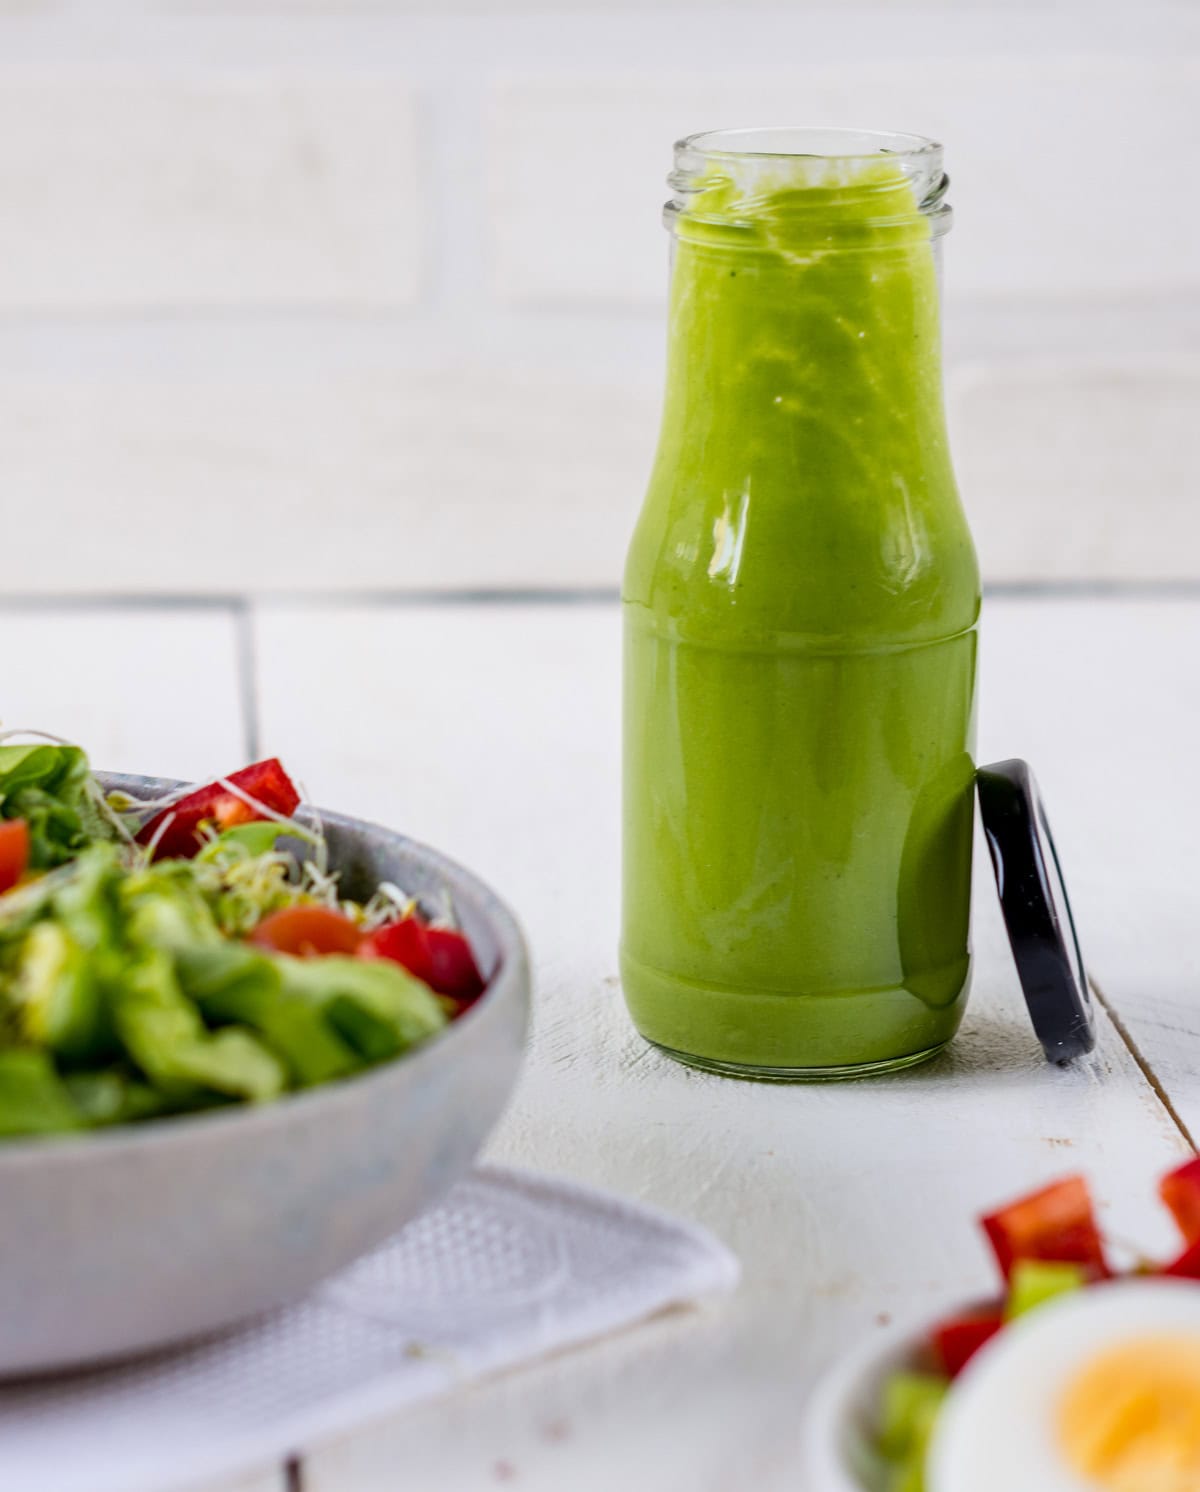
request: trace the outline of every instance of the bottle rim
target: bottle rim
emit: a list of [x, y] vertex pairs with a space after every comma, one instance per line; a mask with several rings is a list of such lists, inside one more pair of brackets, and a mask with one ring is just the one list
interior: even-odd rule
[[[707, 130], [684, 136], [674, 146], [674, 167], [667, 180], [674, 196], [665, 206], [666, 225], [676, 232], [683, 216], [735, 229], [747, 226], [735, 216], [695, 214], [694, 199], [713, 183], [713, 173], [730, 180], [751, 182], [763, 172], [775, 173], [789, 161], [795, 161], [800, 174], [804, 163], [819, 160], [847, 167], [847, 188], [871, 199], [880, 189], [870, 184], [856, 184], [853, 178], [854, 166], [884, 160], [896, 165], [910, 184], [918, 213], [926, 220], [931, 237], [938, 238], [949, 229], [953, 214], [946, 199], [950, 181], [943, 168], [943, 146], [933, 138], [913, 133], [814, 125], [739, 127]], [[895, 217], [893, 204], [873, 222], [882, 227], [904, 221]]]
[[869, 159], [882, 155], [911, 157], [914, 162], [930, 162], [935, 156], [939, 162], [944, 149], [940, 142], [919, 134], [821, 125], [778, 125], [722, 128], [692, 133], [676, 142], [675, 151], [696, 151], [709, 158], [773, 158], [783, 156], [809, 157], [816, 156], [834, 159]]

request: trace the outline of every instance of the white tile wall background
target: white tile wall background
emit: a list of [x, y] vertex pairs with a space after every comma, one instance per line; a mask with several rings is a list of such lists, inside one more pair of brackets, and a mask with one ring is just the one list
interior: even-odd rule
[[347, 310], [386, 310], [411, 304], [420, 294], [424, 209], [420, 194], [414, 99], [390, 78], [289, 73], [225, 74], [184, 67], [64, 67], [6, 70], [0, 89], [0, 200], [8, 204], [0, 269], [0, 312], [108, 313], [320, 305]]
[[958, 219], [947, 245], [948, 389], [961, 480], [991, 580], [1200, 579], [1200, 198], [1193, 173], [1200, 112], [1200, 10], [1192, 3], [1014, 5], [798, 0], [511, 3], [484, 0], [0, 0], [0, 520], [18, 564], [6, 566], [6, 593], [264, 591], [614, 585], [653, 447], [661, 376], [666, 244], [659, 217], [672, 139], [689, 130], [736, 122], [820, 121], [930, 131], [945, 140]]
[[[1002, 32], [987, 59], [920, 54], [805, 67], [775, 53], [770, 69], [750, 70], [742, 60], [680, 80], [643, 70], [570, 78], [529, 77], [496, 90], [489, 134], [497, 241], [496, 276], [500, 290], [522, 304], [588, 302], [661, 304], [663, 277], [655, 236], [661, 185], [634, 163], [658, 159], [685, 119], [860, 122], [871, 128], [901, 127], [945, 141], [960, 222], [946, 259], [956, 296], [980, 298], [1165, 294], [1200, 291], [1195, 219], [1180, 187], [1200, 102], [1200, 58], [1029, 57], [1005, 42]], [[603, 173], [604, 233], [596, 233], [598, 173]]]

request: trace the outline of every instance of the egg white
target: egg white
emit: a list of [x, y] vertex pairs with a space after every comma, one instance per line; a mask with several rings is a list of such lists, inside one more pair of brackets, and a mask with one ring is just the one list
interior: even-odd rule
[[973, 1359], [956, 1382], [941, 1413], [929, 1453], [928, 1492], [1094, 1492], [1094, 1485], [1079, 1478], [1066, 1462], [1058, 1444], [1055, 1419], [1066, 1387], [1095, 1357], [1126, 1342], [1166, 1331], [1200, 1339], [1200, 1283], [1167, 1279], [1109, 1282], [1054, 1301], [1011, 1324]]

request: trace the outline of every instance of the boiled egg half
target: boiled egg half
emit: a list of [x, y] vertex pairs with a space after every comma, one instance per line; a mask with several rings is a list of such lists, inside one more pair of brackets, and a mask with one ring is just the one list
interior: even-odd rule
[[1200, 1284], [1175, 1280], [1136, 1279], [1101, 1284], [1049, 1304], [1011, 1324], [968, 1365], [946, 1400], [931, 1444], [928, 1469], [928, 1492], [1200, 1492]]

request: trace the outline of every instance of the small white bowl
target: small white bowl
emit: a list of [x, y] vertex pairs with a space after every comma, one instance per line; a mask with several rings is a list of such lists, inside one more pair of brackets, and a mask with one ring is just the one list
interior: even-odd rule
[[[901, 1370], [935, 1371], [927, 1345], [934, 1325], [956, 1313], [951, 1305], [924, 1321], [882, 1328], [838, 1360], [819, 1382], [806, 1411], [804, 1438], [805, 1474], [801, 1485], [812, 1492], [886, 1492], [888, 1470], [874, 1447], [884, 1384], [891, 1374]], [[963, 1312], [979, 1309], [995, 1302], [973, 1301], [957, 1308]]]
[[[1026, 1384], [1029, 1409], [1052, 1402], [1054, 1383], [1065, 1383], [1112, 1340], [1114, 1328], [1200, 1332], [1200, 1286], [1191, 1280], [1128, 1277], [1113, 1280], [1053, 1302], [1011, 1324], [967, 1369], [962, 1382], [974, 1386], [976, 1407], [980, 1390], [991, 1391], [994, 1402], [1005, 1402], [996, 1388], [1006, 1389], [1009, 1403], [1019, 1382]], [[882, 1330], [845, 1355], [820, 1381], [807, 1409], [803, 1440], [805, 1492], [887, 1492], [889, 1471], [874, 1448], [884, 1383], [897, 1370], [936, 1371], [928, 1343], [933, 1326], [957, 1313], [953, 1305], [922, 1323]], [[963, 1421], [972, 1397], [956, 1389], [934, 1439], [929, 1466], [930, 1482], [944, 1487], [950, 1474], [956, 1489], [961, 1479], [947, 1469], [963, 1465], [963, 1444], [991, 1465], [1004, 1448], [1005, 1424], [992, 1422], [993, 1445], [987, 1445], [979, 1434], [978, 1416]], [[1046, 1429], [1029, 1414], [1023, 1417], [1012, 1463], [1004, 1462], [1003, 1485], [1030, 1492], [1041, 1484], [1049, 1445]], [[992, 1306], [995, 1301], [960, 1304], [957, 1314]], [[1131, 1315], [1130, 1296], [1139, 1302]]]

